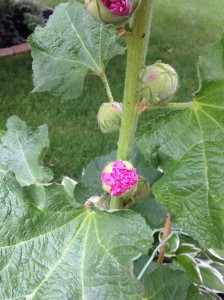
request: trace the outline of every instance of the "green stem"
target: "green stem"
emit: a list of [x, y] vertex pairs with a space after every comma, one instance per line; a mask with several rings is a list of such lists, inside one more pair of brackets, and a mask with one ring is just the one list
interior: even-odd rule
[[101, 197], [97, 203], [98, 208], [99, 207], [104, 203], [105, 203], [106, 200], [109, 194], [106, 192], [101, 196]]
[[157, 105], [157, 103], [150, 105], [148, 109], [147, 109], [148, 111], [158, 109], [168, 109], [179, 110], [186, 109], [191, 107], [193, 102], [185, 102], [181, 103], [158, 103]]
[[[139, 79], [139, 69], [145, 65], [145, 61], [147, 50], [150, 31], [151, 19], [152, 14], [153, 0], [142, 0], [140, 5], [135, 14], [132, 29], [133, 35], [126, 37], [127, 49], [127, 60], [126, 75], [124, 96], [123, 105], [123, 113], [119, 137], [117, 155], [117, 160], [130, 160], [131, 150], [137, 125], [138, 117], [138, 113], [137, 106], [139, 103], [138, 85]], [[122, 208], [122, 199], [111, 197], [111, 209]]]
[[114, 102], [114, 100], [109, 84], [108, 80], [104, 71], [103, 73], [101, 73], [100, 77], [102, 80], [108, 96], [110, 102]]

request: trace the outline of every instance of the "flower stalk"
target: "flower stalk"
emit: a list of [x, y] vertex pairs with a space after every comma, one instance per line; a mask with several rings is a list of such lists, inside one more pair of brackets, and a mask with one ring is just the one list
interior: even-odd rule
[[[153, 0], [142, 0], [139, 7], [135, 13], [132, 28], [132, 35], [125, 38], [127, 45], [127, 60], [126, 75], [124, 95], [123, 106], [123, 113], [118, 143], [117, 156], [117, 160], [130, 160], [131, 150], [136, 130], [138, 118], [138, 107], [140, 99], [138, 91], [139, 73], [140, 68], [144, 66], [146, 57], [152, 17]], [[122, 199], [112, 196], [110, 208], [113, 209], [117, 209], [122, 208]]]

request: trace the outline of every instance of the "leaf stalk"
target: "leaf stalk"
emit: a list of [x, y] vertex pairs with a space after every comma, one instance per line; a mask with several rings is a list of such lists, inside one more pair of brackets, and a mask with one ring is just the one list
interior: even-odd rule
[[183, 110], [191, 107], [193, 103], [192, 100], [191, 102], [175, 103], [158, 103], [152, 104], [148, 107], [147, 111], [155, 110], [157, 109], [161, 109], [178, 110]]
[[107, 93], [108, 98], [110, 102], [114, 102], [114, 100], [110, 87], [107, 77], [105, 73], [106, 72], [102, 72], [100, 75], [100, 77], [104, 85], [105, 89]]

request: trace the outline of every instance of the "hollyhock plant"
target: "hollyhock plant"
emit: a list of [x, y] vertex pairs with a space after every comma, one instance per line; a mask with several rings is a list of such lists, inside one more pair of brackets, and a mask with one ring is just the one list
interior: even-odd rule
[[[90, 107], [86, 97], [80, 97], [86, 76], [95, 74], [102, 82], [106, 91], [101, 91], [96, 81], [92, 81], [91, 101], [98, 101], [107, 94], [109, 103], [102, 105], [98, 118], [101, 129], [110, 131], [120, 129], [116, 150], [106, 155], [95, 158], [86, 167], [78, 184], [73, 178], [63, 177], [63, 186], [53, 179], [52, 170], [43, 164], [44, 155], [49, 145], [47, 125], [30, 128], [17, 117], [11, 117], [0, 136], [0, 299], [25, 299], [29, 300], [70, 299], [100, 300], [111, 299], [198, 300], [219, 299], [224, 293], [223, 265], [224, 257], [223, 181], [224, 167], [224, 117], [224, 67], [223, 63], [224, 39], [210, 46], [200, 58], [198, 65], [199, 87], [192, 99], [183, 98], [185, 102], [169, 103], [178, 86], [178, 76], [171, 66], [158, 61], [151, 66], [145, 67], [152, 16], [153, 0], [104, 1], [100, 0], [88, 0], [86, 6], [75, 0], [71, 0], [57, 6], [45, 27], [38, 27], [29, 39], [32, 49], [35, 92], [50, 92], [62, 100], [80, 98], [68, 107], [73, 110], [69, 124], [73, 133], [85, 133], [80, 126], [71, 128], [82, 100]], [[77, 138], [68, 150], [77, 156], [77, 148], [71, 149], [75, 142], [86, 160], [85, 145], [93, 148], [98, 145], [104, 153], [112, 146], [114, 136], [108, 134], [104, 147], [96, 138], [85, 138], [84, 146]], [[120, 60], [109, 62], [115, 55], [123, 55], [127, 48], [125, 79], [111, 75], [109, 67], [120, 73], [123, 65]], [[139, 118], [147, 108], [150, 113], [145, 115], [142, 128], [137, 131]], [[66, 149], [60, 155], [62, 166], [66, 164]], [[96, 21], [86, 8], [95, 8]], [[117, 28], [108, 27], [98, 21], [102, 20], [107, 24], [115, 24]], [[175, 6], [173, 15], [179, 20], [184, 11], [178, 16]], [[107, 77], [107, 72], [114, 79], [112, 87]], [[122, 27], [139, 4], [129, 23]], [[69, 165], [76, 167], [73, 155]], [[171, 34], [166, 34], [167, 43], [171, 42], [168, 38]], [[122, 104], [114, 102], [117, 97]], [[182, 67], [186, 73], [186, 62]], [[152, 185], [152, 194], [150, 190], [149, 181]]]
[[137, 186], [138, 178], [136, 171], [136, 170], [130, 162], [126, 161], [118, 161], [120, 160], [109, 163], [102, 172], [102, 177], [101, 177], [104, 190], [109, 193], [113, 196], [124, 197], [135, 192]]

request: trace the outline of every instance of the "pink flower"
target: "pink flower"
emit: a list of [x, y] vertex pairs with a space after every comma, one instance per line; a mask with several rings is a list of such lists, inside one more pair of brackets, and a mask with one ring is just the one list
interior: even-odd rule
[[117, 161], [110, 163], [107, 165], [102, 173], [102, 175], [103, 189], [108, 192], [113, 196], [123, 196], [127, 194], [127, 192], [134, 190], [138, 181], [138, 177], [136, 171], [131, 163], [127, 161]]
[[119, 16], [124, 16], [129, 15], [130, 11], [130, 5], [128, 1], [129, 0], [101, 0], [102, 3], [109, 9], [112, 14]]

